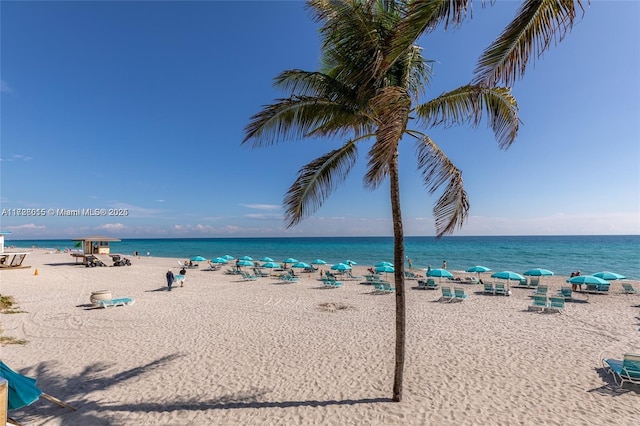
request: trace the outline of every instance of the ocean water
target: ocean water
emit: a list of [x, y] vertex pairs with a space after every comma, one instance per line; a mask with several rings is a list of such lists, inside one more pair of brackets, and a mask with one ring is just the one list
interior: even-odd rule
[[[449, 270], [462, 271], [474, 265], [482, 265], [490, 268], [494, 271], [509, 270], [521, 273], [528, 269], [539, 267], [549, 269], [559, 275], [570, 275], [571, 271], [580, 270], [583, 275], [605, 270], [622, 274], [631, 279], [640, 280], [640, 235], [627, 236], [529, 236], [447, 237], [437, 240], [433, 237], [405, 237], [405, 255], [411, 259], [414, 268], [440, 267], [445, 259]], [[130, 256], [136, 250], [142, 255], [185, 259], [198, 255], [208, 258], [229, 255], [236, 257], [249, 256], [256, 260], [268, 256], [279, 262], [290, 257], [309, 263], [319, 257], [330, 264], [351, 260], [361, 265], [372, 265], [381, 261], [393, 262], [393, 239], [389, 237], [336, 237], [316, 238], [235, 238], [169, 239], [127, 239], [111, 244], [111, 252]], [[69, 240], [7, 240], [4, 245], [25, 248], [34, 247], [56, 249], [74, 248], [75, 243]]]

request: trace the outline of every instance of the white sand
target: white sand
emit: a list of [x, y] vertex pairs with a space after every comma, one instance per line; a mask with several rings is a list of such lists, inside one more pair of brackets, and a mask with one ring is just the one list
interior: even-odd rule
[[[25, 313], [0, 316], [5, 335], [29, 340], [27, 344], [2, 346], [2, 359], [14, 369], [37, 378], [41, 389], [79, 408], [74, 413], [42, 399], [9, 415], [28, 425], [398, 425], [568, 425], [640, 425], [640, 386], [626, 384], [620, 391], [601, 367], [601, 357], [620, 358], [624, 352], [640, 352], [640, 296], [622, 294], [619, 283], [613, 283], [610, 295], [589, 295], [587, 303], [568, 303], [564, 314], [539, 314], [528, 311], [532, 290], [514, 289], [511, 297], [482, 295], [480, 286], [462, 285], [470, 297], [463, 303], [439, 303], [440, 291], [414, 290], [415, 282], [408, 281], [406, 362], [403, 403], [390, 402], [394, 362], [394, 295], [372, 295], [372, 287], [349, 281], [340, 289], [323, 289], [317, 278], [305, 276], [296, 284], [279, 284], [270, 277], [247, 283], [218, 271], [188, 270], [185, 287], [167, 293], [164, 275], [169, 266], [177, 272], [177, 259], [149, 258], [132, 259], [131, 267], [87, 268], [73, 265], [70, 255], [35, 250], [27, 259], [30, 269], [0, 271], [1, 294], [13, 296]], [[92, 290], [110, 289], [114, 297], [134, 297], [135, 305], [105, 309], [86, 309]], [[322, 302], [346, 303], [354, 308], [332, 312], [318, 308]], [[544, 280], [553, 295], [564, 282], [564, 276]]]

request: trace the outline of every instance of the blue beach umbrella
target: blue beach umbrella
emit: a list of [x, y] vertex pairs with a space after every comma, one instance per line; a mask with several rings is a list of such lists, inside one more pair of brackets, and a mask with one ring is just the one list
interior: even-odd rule
[[244, 256], [240, 258], [240, 260], [253, 261], [253, 260], [254, 259], [249, 256]]
[[311, 262], [311, 264], [318, 265], [323, 265], [327, 263], [327, 262], [321, 259], [315, 259], [315, 260]]
[[298, 260], [294, 258], [289, 258], [285, 260], [284, 259], [283, 263], [291, 263], [291, 264], [299, 262], [298, 261]]
[[545, 276], [552, 276], [555, 274], [551, 271], [546, 269], [538, 268], [534, 268], [536, 269], [531, 269], [524, 272], [523, 275], [526, 276], [538, 276], [536, 277]]
[[612, 280], [617, 280], [626, 279], [626, 277], [622, 275], [616, 273], [605, 271], [601, 271], [603, 272], [599, 272], [592, 274], [592, 276], [611, 281]]
[[280, 264], [276, 262], [271, 261], [263, 264], [262, 267], [269, 268], [280, 268], [282, 267], [281, 264]]
[[339, 264], [335, 264], [330, 268], [333, 270], [344, 271], [353, 269], [350, 266], [343, 263], [337, 263]]
[[239, 260], [237, 263], [238, 266], [254, 266], [254, 263], [252, 261], [246, 260]]
[[476, 265], [466, 270], [466, 272], [483, 273], [491, 271], [491, 269], [490, 268], [479, 265]]
[[517, 273], [510, 271], [500, 271], [502, 272], [497, 272], [491, 275], [492, 278], [507, 280], [507, 285], [508, 287], [511, 280], [522, 282], [525, 282], [526, 280], [523, 276]]
[[390, 266], [393, 267], [393, 264], [389, 262], [383, 261], [381, 262], [379, 262], [374, 265], [376, 267]]
[[428, 273], [427, 271], [427, 276], [431, 277], [448, 278], [453, 278], [454, 275], [445, 269], [431, 269]]
[[268, 257], [264, 257], [260, 259], [260, 261], [265, 262], [273, 262], [274, 260], [272, 258]]
[[207, 259], [201, 256], [195, 256], [190, 259], [191, 261], [200, 262], [206, 261]]
[[232, 256], [227, 254], [228, 255], [221, 256], [225, 259], [228, 260], [232, 260], [236, 259]]
[[225, 264], [229, 262], [224, 258], [220, 257], [219, 257], [217, 257], [210, 260], [211, 263]]
[[376, 267], [375, 271], [377, 272], [381, 272], [390, 273], [395, 271], [395, 269], [393, 266], [387, 265], [384, 265]]
[[346, 260], [341, 263], [343, 263], [351, 266], [352, 265], [357, 265], [357, 263], [351, 260]]
[[589, 275], [583, 275], [579, 276], [571, 277], [565, 281], [572, 284], [595, 284], [599, 285], [606, 284], [610, 284], [609, 282], [601, 278]]
[[308, 264], [304, 262], [297, 262], [290, 267], [295, 268], [309, 268], [312, 267]]

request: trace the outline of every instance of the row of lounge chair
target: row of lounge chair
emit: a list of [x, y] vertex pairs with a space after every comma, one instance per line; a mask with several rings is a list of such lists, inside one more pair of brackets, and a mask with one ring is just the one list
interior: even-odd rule
[[531, 307], [530, 305], [529, 310], [537, 310], [542, 313], [543, 312], [562, 312], [565, 307], [565, 298], [561, 296], [555, 296], [547, 297], [547, 295], [535, 294], [533, 297], [533, 301]]
[[344, 284], [340, 281], [335, 280], [337, 279], [327, 278], [326, 277], [321, 280], [323, 284], [324, 287], [329, 288], [338, 288], [342, 286]]
[[504, 283], [500, 283], [486, 282], [488, 283], [484, 283], [484, 287], [483, 294], [501, 295], [508, 296], [510, 293], [508, 289], [506, 287]]
[[444, 302], [463, 301], [467, 299], [467, 295], [464, 289], [460, 288], [454, 288], [452, 292], [451, 287], [447, 286], [443, 286], [441, 289], [442, 293], [442, 297], [441, 297], [440, 301]]

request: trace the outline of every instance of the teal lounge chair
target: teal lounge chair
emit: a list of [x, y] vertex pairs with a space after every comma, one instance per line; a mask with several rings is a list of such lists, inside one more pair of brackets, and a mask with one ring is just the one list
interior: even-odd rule
[[457, 301], [463, 301], [467, 299], [467, 295], [464, 290], [464, 289], [459, 288], [455, 288], [454, 291], [454, 299]]
[[639, 290], [634, 288], [631, 284], [627, 283], [621, 283], [625, 294], [636, 294], [640, 293], [640, 291]]
[[380, 293], [385, 291], [384, 288], [384, 284], [381, 282], [375, 282], [373, 283], [374, 287], [374, 291], [376, 292], [380, 292]]
[[495, 289], [493, 283], [484, 283], [484, 289], [483, 293], [486, 294], [488, 293], [494, 295], [495, 293]]
[[443, 301], [449, 302], [455, 299], [455, 294], [456, 293], [452, 292], [451, 288], [447, 286], [443, 286], [441, 289], [442, 293], [442, 296], [440, 300]]
[[334, 279], [324, 278], [322, 280], [324, 286], [330, 288], [337, 288], [342, 286], [344, 284], [343, 283]]
[[597, 284], [597, 293], [600, 294], [608, 294], [610, 286], [610, 284], [608, 283], [606, 284]]
[[247, 272], [241, 270], [240, 275], [245, 281], [253, 281], [257, 280], [258, 277], [256, 275], [252, 275]]
[[436, 289], [438, 288], [438, 284], [432, 279], [427, 279], [426, 281], [422, 280], [419, 280], [418, 283], [419, 288], [428, 289], [432, 289], [430, 290]]
[[120, 306], [131, 305], [134, 303], [134, 299], [127, 297], [123, 297], [125, 298], [119, 298], [107, 300], [96, 300], [95, 305], [99, 307], [104, 308]]
[[543, 309], [546, 309], [548, 305], [548, 300], [546, 295], [534, 295], [533, 297], [533, 301], [529, 308], [529, 310], [538, 310], [541, 312], [545, 310]]
[[535, 287], [539, 286], [539, 277], [530, 276], [529, 281], [527, 284], [528, 287]]
[[389, 293], [391, 293], [395, 291], [395, 287], [392, 287], [390, 283], [386, 282], [385, 282], [381, 285], [383, 285], [383, 291]]
[[562, 287], [560, 291], [559, 292], [559, 296], [563, 297], [566, 300], [571, 300], [572, 298], [572, 288], [570, 287]]
[[534, 292], [534, 294], [542, 295], [546, 295], [548, 290], [548, 286], [542, 285], [540, 285]]
[[615, 383], [621, 388], [626, 381], [634, 384], [640, 384], [640, 355], [634, 354], [625, 354], [623, 360], [607, 359], [602, 360], [604, 367], [613, 375]]
[[293, 283], [298, 281], [298, 277], [294, 277], [288, 274], [282, 274], [278, 277], [280, 281], [289, 283]]
[[495, 283], [495, 294], [498, 295], [508, 295], [508, 293], [505, 287], [505, 284], [501, 283]]
[[551, 296], [550, 299], [548, 307], [546, 309], [549, 311], [554, 311], [560, 313], [564, 310], [565, 306], [565, 298], [560, 296]]

